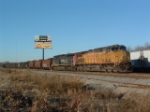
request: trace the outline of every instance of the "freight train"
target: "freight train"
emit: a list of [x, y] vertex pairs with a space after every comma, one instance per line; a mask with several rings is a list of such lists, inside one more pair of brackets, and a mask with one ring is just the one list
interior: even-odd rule
[[133, 68], [133, 65], [130, 59], [130, 53], [127, 51], [125, 46], [124, 45], [120, 45], [116, 44], [118, 45], [112, 45], [110, 46], [97, 48], [85, 51], [80, 52], [72, 53], [57, 55], [52, 58], [51, 58], [44, 60], [35, 60], [26, 62], [14, 63], [7, 63], [3, 64], [3, 67], [10, 68], [21, 68], [40, 69], [61, 70], [68, 71], [96, 71], [115, 72], [132, 72]]

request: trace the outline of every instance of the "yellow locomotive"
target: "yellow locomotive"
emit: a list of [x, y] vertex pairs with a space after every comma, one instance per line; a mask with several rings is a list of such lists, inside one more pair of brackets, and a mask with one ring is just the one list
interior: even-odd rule
[[130, 53], [127, 51], [125, 46], [123, 45], [113, 45], [111, 46], [105, 47], [93, 49], [94, 50], [89, 50], [88, 52], [78, 53], [75, 55], [74, 56], [74, 64], [76, 68], [77, 71], [98, 71], [115, 72], [131, 72], [133, 68], [133, 66], [130, 61]]

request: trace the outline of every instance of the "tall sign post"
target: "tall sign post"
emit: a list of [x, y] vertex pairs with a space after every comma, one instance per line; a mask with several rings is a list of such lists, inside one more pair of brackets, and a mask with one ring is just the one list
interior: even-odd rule
[[42, 49], [43, 51], [43, 59], [44, 61], [44, 49], [51, 49], [52, 47], [52, 40], [51, 36], [35, 36], [35, 48], [40, 49]]

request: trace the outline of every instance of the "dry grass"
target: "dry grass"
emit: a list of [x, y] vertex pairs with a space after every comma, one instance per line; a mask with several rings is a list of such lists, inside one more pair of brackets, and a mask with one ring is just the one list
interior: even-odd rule
[[39, 74], [30, 72], [29, 70], [18, 70], [4, 69], [0, 69], [0, 76], [1, 80], [0, 91], [0, 112], [10, 111], [13, 112], [23, 111], [28, 112], [149, 112], [150, 110], [150, 96], [143, 96], [136, 94], [131, 94], [130, 97], [125, 99], [122, 94], [119, 95], [106, 88], [101, 89], [101, 91], [97, 91], [85, 85], [84, 81], [80, 81], [79, 77], [75, 77], [71, 76], [67, 77], [56, 75]]

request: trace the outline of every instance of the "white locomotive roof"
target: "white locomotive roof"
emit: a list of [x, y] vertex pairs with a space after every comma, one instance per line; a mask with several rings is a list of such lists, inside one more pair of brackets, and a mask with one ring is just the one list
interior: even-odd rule
[[139, 57], [141, 56], [141, 52], [142, 53], [144, 57], [148, 59], [149, 63], [150, 61], [150, 50], [142, 50], [144, 51], [140, 51], [130, 52], [130, 59], [132, 60], [139, 59]]

